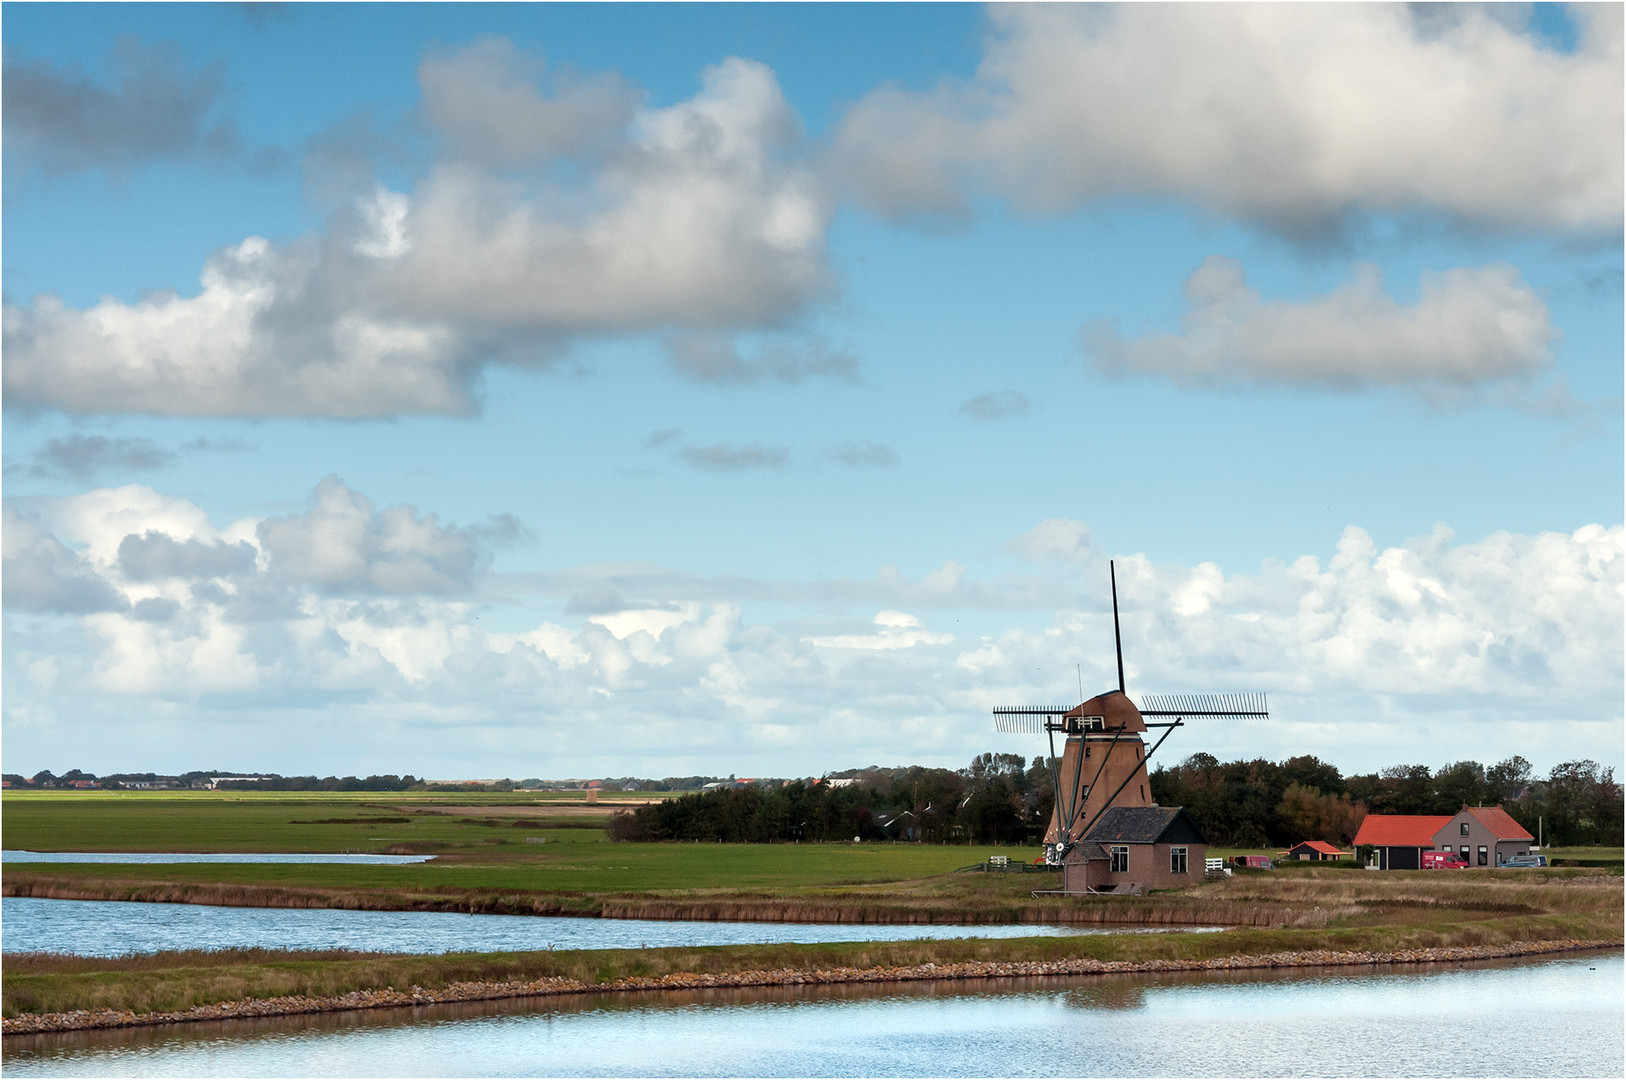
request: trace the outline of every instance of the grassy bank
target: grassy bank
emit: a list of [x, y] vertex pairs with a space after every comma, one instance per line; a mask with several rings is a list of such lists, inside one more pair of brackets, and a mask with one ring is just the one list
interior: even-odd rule
[[[408, 956], [225, 951], [114, 958], [8, 955], [0, 999], [5, 1015], [104, 1008], [140, 1012], [174, 1010], [220, 1002], [298, 995], [330, 998], [355, 991], [565, 979], [597, 987], [630, 978], [793, 969], [908, 967], [925, 964], [1015, 963], [1077, 959], [1110, 962], [1184, 961], [1309, 951], [1370, 952], [1576, 940], [1622, 942], [1621, 879], [1571, 874], [1351, 874], [1328, 869], [1315, 873], [1250, 876], [1141, 897], [1051, 898], [1043, 905], [1020, 893], [1021, 875], [956, 875], [911, 884], [920, 895], [937, 895], [946, 913], [982, 905], [983, 914], [1017, 915], [1162, 924], [1210, 922], [1238, 925], [1224, 933], [690, 948]], [[1274, 925], [1252, 923], [1264, 912]]]
[[597, 987], [626, 979], [786, 970], [868, 969], [975, 963], [1001, 964], [1077, 960], [1128, 963], [1217, 959], [1312, 951], [1381, 952], [1538, 941], [1620, 941], [1619, 921], [1595, 915], [1526, 916], [1486, 921], [1333, 929], [1234, 930], [1216, 934], [1142, 935], [810, 945], [748, 945], [700, 948], [465, 954], [433, 956], [273, 953], [262, 950], [164, 954], [108, 960], [44, 955], [8, 956], [1, 994], [4, 1016], [102, 1009], [147, 1013], [253, 998], [334, 997], [359, 990], [420, 988], [436, 990], [458, 983], [512, 983], [561, 978]]

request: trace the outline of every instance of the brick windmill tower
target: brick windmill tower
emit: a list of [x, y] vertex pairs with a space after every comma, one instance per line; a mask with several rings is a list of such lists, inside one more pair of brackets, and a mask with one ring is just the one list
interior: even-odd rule
[[[1153, 807], [1146, 763], [1173, 730], [1192, 717], [1268, 717], [1265, 694], [1142, 694], [1139, 707], [1126, 693], [1114, 566], [1110, 561], [1118, 686], [1072, 707], [1022, 706], [997, 707], [993, 711], [998, 731], [1045, 734], [1049, 741], [1048, 762], [1056, 796], [1052, 818], [1044, 840], [1047, 863], [1062, 864], [1067, 851], [1082, 841], [1107, 810], [1116, 807]], [[1165, 729], [1150, 749], [1144, 742], [1149, 728]], [[1055, 736], [1065, 736], [1061, 757], [1056, 756]]]

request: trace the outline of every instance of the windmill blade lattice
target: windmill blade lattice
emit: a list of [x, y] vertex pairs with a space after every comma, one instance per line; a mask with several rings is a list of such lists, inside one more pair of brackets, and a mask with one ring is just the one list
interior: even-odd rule
[[1151, 694], [1140, 695], [1140, 710], [1143, 716], [1265, 718], [1269, 716], [1266, 695], [1260, 691], [1251, 693]]
[[1044, 734], [1046, 718], [1063, 716], [1070, 710], [1065, 706], [1007, 706], [993, 708], [996, 730], [1005, 733]]

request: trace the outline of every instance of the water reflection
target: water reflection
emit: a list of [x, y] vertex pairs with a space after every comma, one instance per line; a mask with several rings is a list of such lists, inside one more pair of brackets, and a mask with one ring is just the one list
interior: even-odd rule
[[58, 952], [102, 957], [169, 950], [247, 947], [417, 953], [432, 952], [626, 948], [773, 943], [816, 943], [958, 938], [1041, 937], [1144, 932], [1141, 928], [1016, 925], [987, 926], [760, 923], [697, 921], [622, 920], [458, 913], [219, 907], [202, 905], [5, 897], [0, 903], [1, 947], [7, 952]]
[[227, 853], [83, 852], [35, 852], [19, 849], [0, 850], [0, 863], [60, 863], [156, 865], [206, 863], [213, 864], [319, 864], [402, 865], [428, 862], [437, 857], [433, 855], [399, 855], [368, 853]]
[[[2, 1056], [6, 1075], [242, 1075], [917, 1076], [1619, 1076], [1625, 1067], [1621, 954], [1617, 951], [1541, 961], [1504, 961], [1366, 972], [1345, 969], [1128, 975], [858, 986], [704, 990], [633, 995], [585, 995], [6, 1039]], [[1450, 1017], [1454, 1050], [1434, 1053], [1441, 1017]], [[1562, 1031], [1562, 1038], [1533, 1039], [1541, 1031]]]

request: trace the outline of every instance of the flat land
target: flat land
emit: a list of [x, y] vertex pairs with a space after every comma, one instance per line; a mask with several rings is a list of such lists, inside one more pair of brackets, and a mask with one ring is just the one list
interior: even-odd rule
[[39, 851], [417, 852], [437, 854], [430, 863], [386, 866], [255, 864], [134, 865], [7, 863], [0, 878], [5, 895], [278, 906], [863, 923], [1069, 923], [1227, 926], [1221, 934], [1034, 939], [418, 957], [232, 952], [99, 959], [7, 955], [4, 1015], [99, 1007], [144, 1012], [287, 994], [334, 995], [357, 991], [562, 978], [593, 985], [671, 973], [1069, 960], [1144, 963], [1334, 950], [1348, 953], [1572, 942], [1619, 945], [1623, 939], [1620, 848], [1566, 852], [1580, 865], [1541, 870], [1375, 873], [1348, 866], [1296, 863], [1137, 897], [1032, 895], [1060, 885], [1055, 873], [954, 873], [998, 853], [1017, 863], [1037, 856], [1037, 849], [887, 844], [614, 844], [602, 829], [616, 806], [532, 795], [169, 793], [106, 795], [8, 793], [3, 800], [5, 847]]

